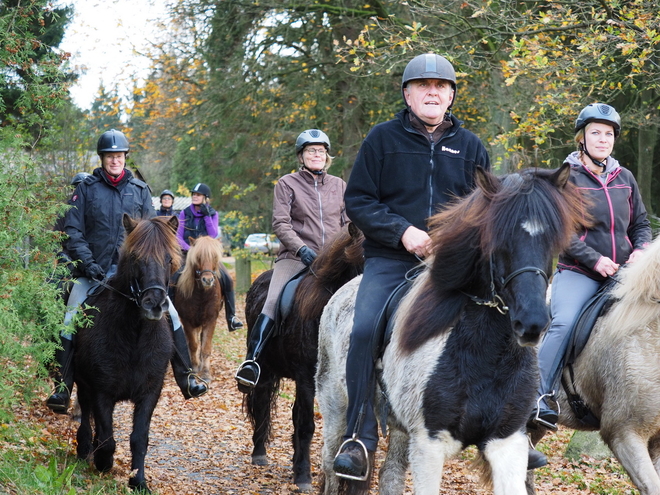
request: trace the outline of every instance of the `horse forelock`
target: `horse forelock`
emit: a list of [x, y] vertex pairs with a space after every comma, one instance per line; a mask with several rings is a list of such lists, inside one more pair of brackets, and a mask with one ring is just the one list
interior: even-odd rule
[[208, 236], [204, 236], [197, 239], [191, 247], [186, 257], [186, 263], [177, 282], [177, 292], [186, 298], [190, 297], [194, 289], [196, 278], [196, 271], [203, 269], [209, 269], [216, 271], [221, 268], [222, 254], [222, 245], [218, 240]]
[[155, 217], [150, 219], [140, 221], [132, 232], [126, 236], [120, 252], [120, 259], [129, 257], [138, 262], [150, 259], [163, 266], [171, 264], [170, 273], [173, 273], [180, 268], [180, 248], [177, 241], [175, 233], [169, 225], [164, 217]]

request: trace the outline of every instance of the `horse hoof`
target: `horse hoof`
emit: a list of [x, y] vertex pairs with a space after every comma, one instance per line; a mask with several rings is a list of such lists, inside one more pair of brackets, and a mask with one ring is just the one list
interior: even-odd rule
[[265, 466], [269, 464], [269, 463], [268, 459], [266, 455], [255, 455], [257, 456], [252, 456], [252, 464], [254, 465]]
[[139, 482], [134, 478], [130, 478], [129, 481], [129, 486], [132, 491], [140, 493], [144, 493], [148, 494], [152, 493], [148, 487], [147, 483], [143, 480]]
[[300, 484], [296, 484], [297, 488], [294, 493], [311, 493], [313, 489], [312, 484], [310, 483], [298, 483]]

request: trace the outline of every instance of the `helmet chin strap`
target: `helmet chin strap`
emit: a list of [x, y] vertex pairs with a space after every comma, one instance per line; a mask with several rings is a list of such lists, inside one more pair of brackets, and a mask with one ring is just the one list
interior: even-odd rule
[[409, 112], [420, 122], [426, 127], [429, 128], [434, 128], [434, 129], [443, 122], [446, 116], [447, 116], [451, 117], [452, 113], [451, 111], [451, 107], [447, 109], [447, 110], [441, 121], [437, 124], [432, 124], [428, 123], [416, 114], [414, 112], [411, 107], [407, 105]]
[[324, 170], [323, 169], [319, 170], [312, 170], [308, 168], [303, 164], [303, 168], [305, 169], [311, 173], [315, 175], [319, 175], [319, 176], [323, 174]]
[[602, 162], [596, 159], [591, 156], [587, 149], [586, 144], [582, 143], [580, 143], [580, 145], [581, 149], [586, 156], [589, 157], [594, 164], [602, 168], [602, 172], [604, 172], [606, 168], [606, 162], [607, 158]]

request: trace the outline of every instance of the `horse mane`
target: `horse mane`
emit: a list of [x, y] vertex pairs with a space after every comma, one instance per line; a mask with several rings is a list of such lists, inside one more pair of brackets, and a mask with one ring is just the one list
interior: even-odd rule
[[[151, 259], [162, 265], [171, 264], [171, 274], [179, 269], [181, 264], [180, 247], [176, 238], [176, 226], [179, 221], [173, 222], [170, 217], [154, 217], [147, 220], [142, 220], [137, 222], [129, 220], [132, 224], [132, 230], [128, 231], [127, 235], [120, 249], [119, 266], [129, 257], [136, 261]], [[124, 226], [128, 225], [125, 219]]]
[[540, 227], [535, 237], [538, 241], [550, 246], [556, 253], [566, 247], [579, 226], [589, 222], [584, 201], [568, 178], [568, 167], [557, 170], [530, 169], [498, 178], [483, 170], [476, 189], [465, 198], [456, 200], [429, 220], [433, 257], [428, 261], [429, 279], [419, 290], [413, 311], [408, 311], [403, 330], [402, 343], [404, 350], [413, 351], [429, 339], [450, 329], [455, 323], [469, 299], [466, 294], [483, 294], [488, 284], [484, 281], [489, 269], [490, 255], [499, 247], [510, 245], [512, 240], [520, 237], [521, 223]]
[[187, 299], [191, 297], [196, 284], [196, 272], [200, 267], [210, 265], [214, 267], [214, 271], [217, 269], [222, 269], [221, 263], [222, 259], [222, 245], [218, 240], [208, 236], [203, 236], [191, 241], [191, 247], [188, 252], [185, 265], [177, 282], [177, 292], [183, 297]]
[[653, 319], [657, 318], [660, 310], [660, 285], [658, 281], [660, 277], [660, 238], [657, 238], [647, 246], [636, 261], [622, 266], [618, 273], [618, 282], [611, 294], [618, 300], [605, 318], [610, 332], [620, 335], [627, 335], [633, 330], [646, 327]]
[[320, 252], [310, 268], [313, 276], [306, 277], [301, 282], [297, 292], [305, 295], [299, 299], [298, 314], [302, 320], [311, 320], [319, 318], [323, 309], [335, 291], [351, 279], [363, 272], [364, 259], [362, 244], [364, 237], [361, 231], [351, 223], [350, 223], [339, 231], [333, 239]]

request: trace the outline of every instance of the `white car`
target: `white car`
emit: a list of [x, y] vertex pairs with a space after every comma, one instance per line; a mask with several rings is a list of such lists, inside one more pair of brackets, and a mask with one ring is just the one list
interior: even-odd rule
[[280, 245], [279, 239], [274, 234], [256, 233], [248, 235], [243, 247], [252, 253], [261, 253], [274, 255], [279, 251]]

